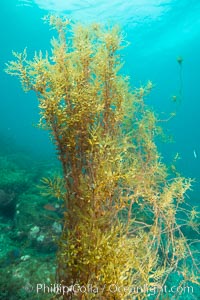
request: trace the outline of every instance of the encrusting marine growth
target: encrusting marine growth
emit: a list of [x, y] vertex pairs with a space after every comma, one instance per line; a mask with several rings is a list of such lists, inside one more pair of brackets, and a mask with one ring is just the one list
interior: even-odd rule
[[[85, 26], [73, 24], [68, 20], [52, 16], [44, 18], [58, 32], [58, 38], [51, 39], [52, 53], [36, 53], [32, 61], [28, 60], [26, 50], [22, 53], [14, 52], [15, 60], [7, 64], [7, 73], [18, 77], [25, 91], [34, 91], [39, 99], [40, 117], [39, 126], [49, 131], [54, 142], [63, 171], [63, 177], [42, 179], [47, 191], [64, 202], [63, 231], [58, 243], [59, 247], [57, 258], [57, 280], [64, 286], [71, 287], [66, 294], [56, 295], [61, 299], [116, 299], [145, 299], [150, 290], [156, 290], [155, 295], [158, 299], [162, 289], [172, 272], [179, 272], [181, 285], [189, 279], [195, 284], [199, 282], [196, 275], [198, 266], [191, 249], [190, 241], [183, 235], [183, 227], [188, 223], [197, 228], [196, 214], [192, 222], [189, 211], [183, 207], [184, 195], [191, 185], [191, 180], [182, 177], [177, 173], [174, 179], [162, 161], [155, 144], [155, 137], [161, 133], [155, 113], [146, 106], [145, 99], [153, 87], [150, 81], [144, 86], [132, 90], [129, 84], [129, 79], [121, 74], [122, 63], [119, 50], [126, 45], [118, 27], [107, 28], [96, 24]], [[143, 289], [144, 285], [150, 289]]]

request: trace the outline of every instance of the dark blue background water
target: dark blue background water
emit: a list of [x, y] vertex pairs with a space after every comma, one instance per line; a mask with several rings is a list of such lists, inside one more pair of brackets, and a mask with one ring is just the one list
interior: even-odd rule
[[[196, 0], [169, 1], [141, 0], [125, 2], [115, 0], [110, 5], [104, 6], [97, 0], [95, 6], [93, 1], [87, 1], [84, 9], [83, 1], [72, 1], [66, 1], [77, 4], [75, 12], [72, 5], [67, 9], [75, 19], [87, 20], [89, 15], [91, 19], [103, 22], [109, 20], [114, 23], [119, 22], [127, 36], [126, 39], [131, 42], [130, 46], [123, 51], [123, 56], [125, 60], [124, 73], [130, 74], [132, 86], [138, 86], [152, 80], [156, 87], [147, 101], [164, 119], [168, 117], [170, 112], [176, 111], [176, 117], [163, 125], [174, 137], [174, 143], [158, 145], [166, 162], [170, 161], [178, 151], [181, 158], [178, 162], [178, 166], [183, 175], [195, 178], [194, 191], [190, 194], [191, 202], [198, 204], [200, 192], [200, 75], [200, 1]], [[0, 14], [1, 42], [0, 53], [0, 86], [1, 90], [0, 107], [0, 133], [7, 137], [11, 137], [15, 143], [27, 149], [32, 153], [36, 153], [41, 156], [53, 153], [53, 148], [46, 133], [32, 126], [37, 123], [38, 117], [37, 100], [33, 93], [24, 94], [18, 81], [3, 72], [4, 66], [7, 61], [12, 59], [12, 50], [21, 51], [26, 47], [31, 58], [35, 50], [43, 50], [50, 49], [49, 41], [53, 34], [40, 18], [48, 13], [48, 9], [42, 9], [36, 4], [40, 2], [46, 3], [51, 1], [36, 1], [2, 0]], [[180, 86], [180, 66], [176, 60], [179, 55], [184, 58], [182, 66], [183, 88], [181, 101], [173, 102], [171, 97], [178, 94]], [[106, 1], [101, 1], [105, 5]]]

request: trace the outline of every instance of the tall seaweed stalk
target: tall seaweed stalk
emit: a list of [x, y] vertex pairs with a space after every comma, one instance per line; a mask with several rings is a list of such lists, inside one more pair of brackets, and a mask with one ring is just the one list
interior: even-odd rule
[[[51, 40], [52, 54], [37, 52], [31, 61], [27, 59], [27, 52], [19, 53], [14, 52], [15, 60], [7, 63], [7, 73], [18, 77], [25, 91], [34, 90], [39, 100], [40, 116], [39, 126], [49, 131], [56, 147], [57, 154], [62, 166], [63, 176], [52, 181], [47, 179], [48, 190], [63, 200], [64, 207], [63, 230], [59, 242], [57, 275], [60, 283], [64, 286], [73, 287], [66, 294], [60, 295], [60, 299], [145, 299], [149, 291], [141, 288], [139, 294], [130, 287], [141, 287], [145, 285], [149, 288], [158, 289], [157, 298], [171, 271], [178, 271], [186, 277], [188, 256], [192, 258], [194, 269], [192, 282], [198, 282], [195, 271], [198, 267], [190, 247], [190, 243], [183, 234], [182, 227], [190, 220], [188, 211], [181, 208], [186, 191], [191, 187], [191, 180], [177, 174], [176, 177], [169, 176], [167, 168], [163, 163], [155, 143], [155, 138], [161, 132], [156, 115], [146, 104], [145, 99], [153, 87], [151, 81], [139, 88], [132, 89], [129, 84], [129, 79], [121, 74], [122, 61], [120, 51], [125, 45], [124, 38], [117, 27], [107, 28], [94, 24], [89, 26], [73, 25], [68, 20], [51, 16], [45, 19], [58, 32], [58, 37]], [[183, 221], [177, 218], [179, 210], [186, 215]], [[94, 288], [84, 291], [88, 284]], [[197, 223], [194, 217], [193, 227]]]

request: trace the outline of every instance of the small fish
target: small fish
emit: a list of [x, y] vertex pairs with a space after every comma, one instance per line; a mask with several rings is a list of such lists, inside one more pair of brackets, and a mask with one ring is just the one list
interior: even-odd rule
[[57, 210], [56, 207], [50, 204], [47, 204], [43, 206], [44, 209], [48, 211], [56, 211]]
[[197, 158], [197, 154], [194, 148], [193, 153], [195, 160]]

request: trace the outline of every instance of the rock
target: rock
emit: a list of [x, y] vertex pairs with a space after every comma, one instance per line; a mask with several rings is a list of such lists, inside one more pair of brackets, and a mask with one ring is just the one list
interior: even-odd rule
[[2, 189], [0, 189], [0, 210], [1, 214], [2, 214], [7, 217], [13, 218], [15, 213], [16, 205], [16, 198], [14, 193], [9, 193]]

